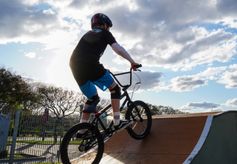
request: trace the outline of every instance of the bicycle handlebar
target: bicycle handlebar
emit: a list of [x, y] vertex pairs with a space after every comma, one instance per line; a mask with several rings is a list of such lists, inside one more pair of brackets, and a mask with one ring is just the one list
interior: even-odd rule
[[[116, 81], [120, 87], [121, 87], [126, 90], [128, 88], [132, 85], [132, 71], [139, 71], [141, 70], [137, 69], [143, 66], [141, 64], [138, 64], [133, 66], [133, 67], [135, 67], [135, 70], [133, 70], [133, 69], [131, 66], [130, 71], [126, 72], [123, 72], [115, 74], [110, 71], [109, 70], [110, 73]], [[117, 80], [116, 76], [123, 75], [125, 74], [130, 74], [130, 81], [128, 85], [122, 85], [118, 79]]]

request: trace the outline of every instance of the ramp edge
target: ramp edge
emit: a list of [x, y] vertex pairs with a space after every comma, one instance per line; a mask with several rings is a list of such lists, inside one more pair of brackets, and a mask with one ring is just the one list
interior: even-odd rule
[[184, 164], [190, 164], [195, 156], [197, 155], [204, 143], [206, 139], [208, 134], [213, 120], [213, 116], [208, 116], [205, 123], [202, 133], [197, 143], [194, 148], [190, 154], [183, 163]]

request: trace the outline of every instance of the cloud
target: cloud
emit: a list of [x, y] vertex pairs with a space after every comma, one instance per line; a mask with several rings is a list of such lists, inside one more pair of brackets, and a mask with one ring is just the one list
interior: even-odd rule
[[219, 109], [217, 108], [221, 106], [218, 104], [207, 102], [191, 102], [181, 107], [180, 109], [186, 111], [206, 111], [211, 110], [215, 109], [213, 110]]
[[178, 76], [171, 79], [169, 83], [162, 83], [163, 85], [161, 88], [164, 90], [168, 90], [178, 92], [192, 91], [197, 88], [207, 85], [210, 80], [212, 80], [218, 83], [223, 84], [226, 88], [230, 89], [233, 88], [237, 88], [237, 64], [234, 64], [229, 66], [215, 67], [209, 67], [205, 70], [199, 73], [190, 75]]
[[177, 92], [183, 92], [192, 91], [197, 88], [207, 85], [209, 80], [217, 80], [220, 78], [220, 74], [224, 72], [226, 68], [227, 67], [210, 67], [205, 70], [199, 73], [191, 75], [178, 76], [171, 79], [169, 84], [164, 84], [163, 89]]
[[189, 103], [188, 106], [196, 108], [206, 108], [204, 109], [216, 108], [221, 105], [212, 103], [204, 102], [196, 102], [194, 103]]
[[[236, 42], [235, 34], [226, 31], [222, 29], [214, 30], [209, 30], [208, 27], [202, 26], [200, 22], [210, 22], [215, 24], [216, 20], [221, 20], [226, 17], [218, 11], [216, 7], [217, 3], [211, 3], [191, 2], [183, 1], [180, 6], [172, 1], [145, 1], [135, 0], [133, 2], [136, 7], [132, 9], [124, 3], [120, 3], [120, 5], [112, 6], [112, 3], [107, 3], [104, 11], [113, 21], [114, 27], [110, 30], [118, 37], [118, 41], [124, 43], [125, 47], [130, 47], [129, 51], [136, 60], [147, 66], [161, 67], [174, 70], [189, 70], [199, 65], [209, 64], [215, 62], [227, 62], [235, 56]], [[196, 88], [207, 85], [209, 80], [216, 80], [217, 74], [221, 72], [219, 69], [216, 74], [212, 73], [212, 75], [208, 74], [209, 76], [198, 74], [173, 78], [170, 84], [161, 86], [161, 83], [154, 82], [152, 85], [147, 85], [149, 89], [163, 89], [181, 92], [186, 91], [191, 91]], [[88, 4], [81, 2], [78, 5], [78, 1], [72, 1], [71, 6], [79, 8], [85, 8], [90, 4], [91, 8], [96, 8], [95, 6], [101, 4], [96, 1], [88, 1]], [[214, 71], [209, 69], [209, 72]], [[107, 1], [102, 1], [103, 3]]]
[[237, 88], [237, 64], [233, 64], [235, 65], [230, 65], [219, 79], [217, 82], [225, 85], [225, 87], [230, 89], [233, 88]]
[[[114, 25], [111, 31], [119, 42], [123, 45], [136, 60], [148, 68], [160, 67], [168, 69], [172, 71], [185, 71], [190, 70], [198, 66], [203, 66], [210, 65], [216, 62], [221, 63], [228, 63], [231, 59], [236, 58], [237, 40], [235, 29], [231, 31], [232, 28], [237, 28], [236, 17], [236, 4], [234, 0], [191, 1], [183, 0], [178, 2], [174, 0], [152, 0], [148, 1], [140, 0], [117, 0], [113, 1], [105, 0], [95, 1], [91, 0], [87, 1], [79, 1], [75, 0], [65, 1], [37, 0], [16, 0], [12, 1], [2, 0], [0, 3], [0, 43], [17, 42], [39, 42], [48, 46], [46, 47], [57, 58], [59, 53], [69, 54], [72, 49], [86, 30], [90, 29], [90, 19], [93, 14], [97, 12], [105, 12], [112, 20]], [[160, 83], [161, 74], [150, 71], [140, 75], [144, 77], [143, 84], [145, 89], [164, 89], [178, 92], [191, 91], [202, 86], [207, 85], [209, 80], [215, 80], [219, 83], [223, 84], [228, 88], [234, 88], [237, 86], [236, 73], [236, 68], [220, 68], [211, 67], [200, 73], [175, 77], [170, 80], [170, 82]], [[220, 28], [212, 28], [217, 25]], [[223, 73], [223, 77], [219, 76]]]
[[162, 73], [158, 72], [142, 71], [144, 72], [140, 72], [136, 73], [139, 75], [137, 76], [140, 76], [142, 84], [141, 87], [141, 89], [152, 89], [158, 86], [159, 86], [160, 80], [161, 76], [162, 78]]
[[34, 36], [34, 37], [42, 35], [47, 35], [48, 31], [53, 29], [58, 26], [57, 25], [57, 14], [53, 8], [50, 5], [44, 4], [44, 8], [40, 9], [40, 6], [34, 5], [30, 5], [26, 4], [19, 0], [10, 1], [6, 0], [2, 0], [0, 3], [0, 39], [4, 39], [8, 38], [9, 39], [24, 36]]
[[165, 0], [157, 1], [146, 1], [138, 0], [134, 1], [138, 9], [132, 10], [127, 6], [121, 6], [108, 8], [106, 11], [112, 19], [115, 25], [113, 29], [120, 34], [121, 40], [119, 37], [118, 41], [130, 38], [136, 38], [138, 41], [129, 45], [133, 44], [130, 50], [131, 54], [135, 54], [137, 60], [148, 66], [154, 66], [163, 67], [174, 70], [189, 70], [199, 65], [207, 64], [211, 64], [215, 62], [227, 62], [234, 57], [236, 57], [236, 34], [228, 32], [228, 24], [225, 20], [226, 26], [225, 28], [217, 30], [209, 28], [212, 25], [204, 26], [201, 24], [208, 22], [214, 25], [218, 25], [229, 17], [229, 22], [233, 22], [234, 18], [227, 13], [223, 13], [224, 9], [221, 10], [217, 7], [226, 4], [222, 1], [212, 2], [200, 1], [196, 2], [182, 1], [182, 3], [176, 3], [172, 0], [164, 1]]
[[233, 107], [237, 107], [237, 98], [235, 98], [227, 100], [225, 104], [228, 106]]
[[178, 92], [192, 91], [194, 89], [207, 84], [206, 80], [200, 79], [197, 78], [199, 77], [187, 76], [185, 77], [178, 77], [174, 78], [171, 80], [171, 84], [169, 88], [170, 90]]
[[[200, 20], [216, 17], [213, 6], [207, 5], [206, 1], [200, 1], [196, 2], [194, 1], [190, 2], [185, 0], [180, 3], [176, 3], [176, 1], [172, 0], [162, 0], [158, 1], [154, 0], [146, 1], [140, 0], [132, 1], [137, 5], [137, 10], [130, 10], [129, 5], [120, 6], [111, 8], [107, 11], [111, 16], [114, 20], [115, 24], [116, 24], [123, 29], [120, 29], [128, 34], [133, 34], [142, 31], [144, 32], [139, 34], [147, 37], [147, 34], [153, 34], [154, 30], [158, 30], [158, 31], [162, 30], [159, 25], [162, 21], [167, 25], [165, 30], [171, 31], [170, 32], [179, 30], [188, 24], [192, 22], [196, 22]], [[171, 37], [171, 34], [167, 35]], [[198, 12], [201, 10], [203, 12]], [[143, 30], [148, 29], [150, 30]]]
[[25, 53], [25, 57], [26, 57], [31, 59], [36, 58], [36, 53], [34, 52], [27, 52], [29, 53]]
[[235, 0], [217, 0], [218, 4], [217, 2], [217, 8], [221, 13], [225, 14], [227, 13], [234, 16], [237, 16], [237, 12], [236, 14], [237, 8], [237, 4]]
[[217, 111], [223, 111], [236, 110], [237, 104], [237, 98], [231, 98], [233, 99], [228, 99], [225, 103], [221, 104], [218, 104], [210, 102], [190, 102], [185, 105], [180, 107], [179, 109], [184, 111], [193, 112], [200, 112]]
[[[235, 69], [236, 65], [230, 65], [232, 66], [211, 67], [206, 68], [205, 70], [195, 74], [187, 75], [180, 76], [174, 77], [168, 81], [162, 81], [163, 74], [160, 72], [143, 71], [137, 73], [139, 78], [138, 79], [136, 75], [134, 75], [134, 82], [140, 81], [142, 82], [141, 89], [151, 90], [156, 91], [163, 91], [184, 92], [190, 92], [200, 87], [202, 87], [208, 85], [209, 81], [215, 81], [215, 82], [224, 84], [227, 87], [235, 87], [236, 82], [235, 74], [232, 69]], [[124, 76], [119, 78], [124, 83], [129, 83], [128, 78], [129, 80], [129, 76]]]
[[223, 73], [227, 68], [226, 66], [221, 66], [223, 67], [209, 67], [205, 70], [197, 74], [191, 75], [193, 76], [197, 76], [204, 79], [209, 80], [218, 80]]
[[[172, 78], [165, 81], [163, 81], [162, 77], [164, 77], [163, 73], [159, 72], [144, 71], [136, 73], [139, 76], [133, 75], [134, 82], [132, 83], [137, 83], [135, 82], [140, 81], [142, 82], [141, 89], [151, 90], [156, 91], [163, 91], [184, 92], [190, 92], [197, 88], [202, 87], [208, 85], [209, 81], [215, 81], [219, 83], [220, 83], [220, 79], [222, 79], [224, 74], [228, 69], [233, 67], [234, 66], [227, 67], [229, 66], [223, 66], [219, 67], [209, 67], [204, 70], [199, 72], [199, 73], [187, 75], [177, 76]], [[118, 78], [123, 83], [128, 84], [129, 82], [129, 75], [126, 76], [124, 75]], [[112, 72], [119, 72], [121, 71], [114, 68]], [[222, 83], [230, 84], [227, 81], [223, 80]]]
[[[133, 79], [132, 83], [133, 85], [137, 83], [141, 83], [140, 89], [146, 90], [153, 89], [159, 85], [160, 79], [162, 77], [162, 73], [158, 72], [142, 71], [143, 72], [139, 72], [133, 73], [132, 78]], [[130, 74], [124, 74], [126, 75], [122, 75], [116, 76], [116, 77], [122, 85], [126, 85], [130, 83]], [[120, 72], [119, 70], [119, 72], [117, 71], [119, 74]]]
[[149, 39], [143, 40], [138, 43], [131, 50], [132, 54], [137, 54], [135, 55], [140, 57], [138, 59], [147, 65], [158, 66], [162, 66], [169, 69], [176, 70], [189, 70], [199, 65], [208, 64], [215, 62], [215, 61], [224, 63], [236, 56], [236, 35], [221, 30], [208, 32], [205, 28], [201, 27], [192, 27], [188, 35], [183, 34], [182, 32], [178, 32], [173, 41], [168, 38], [164, 38], [163, 41], [159, 41], [159, 38], [149, 37]]
[[92, 0], [82, 1], [74, 0], [70, 3], [70, 7], [81, 8], [83, 8], [87, 6], [97, 6], [104, 7], [104, 6], [109, 4], [113, 1], [109, 0]]
[[[19, 41], [25, 40], [32, 41], [38, 36], [37, 41], [45, 43], [50, 37], [55, 38], [55, 31], [58, 31], [57, 37], [60, 37], [60, 33], [74, 34], [74, 38], [69, 44], [75, 41], [75, 36], [79, 37], [90, 28], [90, 19], [93, 14], [97, 12], [105, 12], [112, 20], [114, 25], [112, 31], [119, 42], [125, 43], [125, 47], [129, 47], [129, 52], [134, 55], [136, 60], [147, 66], [161, 67], [174, 70], [189, 70], [199, 65], [208, 64], [215, 62], [227, 62], [236, 55], [236, 35], [225, 31], [231, 23], [235, 20], [230, 13], [226, 12], [231, 8], [235, 9], [235, 5], [231, 6], [232, 1], [203, 1], [205, 0], [191, 2], [184, 0], [178, 3], [174, 0], [162, 0], [158, 1], [154, 0], [147, 1], [139, 0], [123, 0], [113, 1], [105, 0], [95, 1], [91, 0], [87, 1], [61, 1], [57, 2], [48, 0], [36, 0], [32, 1], [26, 0], [22, 1], [18, 0], [11, 2], [4, 0], [0, 2], [0, 42]], [[217, 25], [224, 21], [227, 26], [222, 30], [211, 30], [201, 25], [209, 22]]]

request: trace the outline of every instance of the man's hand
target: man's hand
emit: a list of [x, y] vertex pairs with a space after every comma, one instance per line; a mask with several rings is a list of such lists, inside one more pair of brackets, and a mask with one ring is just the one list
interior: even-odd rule
[[131, 68], [133, 71], [137, 71], [139, 67], [142, 67], [142, 65], [137, 63], [131, 63]]

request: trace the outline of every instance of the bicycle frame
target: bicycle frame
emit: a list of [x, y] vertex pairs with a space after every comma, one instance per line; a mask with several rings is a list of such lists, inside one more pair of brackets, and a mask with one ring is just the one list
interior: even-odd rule
[[[124, 98], [125, 96], [125, 99], [122, 104], [120, 108], [120, 112], [121, 111], [124, 109], [125, 105], [131, 103], [132, 101], [127, 91], [127, 90], [132, 84], [132, 71], [130, 68], [130, 71], [114, 74], [111, 71], [110, 73], [113, 77], [119, 86], [122, 88], [123, 92], [120, 98], [120, 100]], [[99, 124], [105, 132], [105, 135], [111, 135], [114, 131], [110, 129], [113, 125], [112, 121], [107, 127], [106, 127], [102, 120], [101, 120], [100, 116], [104, 113], [108, 111], [111, 107], [111, 104], [110, 104], [108, 105], [96, 113], [95, 114], [95, 118], [90, 122], [93, 124], [97, 126], [97, 128]], [[127, 85], [122, 85], [121, 83], [116, 76], [123, 75], [125, 74], [131, 74], [129, 75], [130, 77], [129, 84]]]

